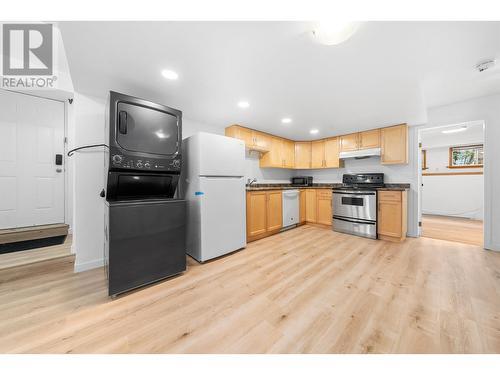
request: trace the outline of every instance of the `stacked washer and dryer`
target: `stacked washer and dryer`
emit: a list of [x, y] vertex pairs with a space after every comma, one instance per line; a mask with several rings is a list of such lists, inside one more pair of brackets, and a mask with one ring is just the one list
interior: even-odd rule
[[182, 165], [182, 112], [172, 108], [115, 92], [110, 92], [108, 96], [105, 133], [107, 149], [105, 153], [106, 190], [100, 195], [106, 197], [105, 210], [105, 258], [109, 284], [109, 295], [116, 295], [182, 272], [186, 270], [186, 249], [185, 245], [186, 219], [186, 200], [175, 198]]

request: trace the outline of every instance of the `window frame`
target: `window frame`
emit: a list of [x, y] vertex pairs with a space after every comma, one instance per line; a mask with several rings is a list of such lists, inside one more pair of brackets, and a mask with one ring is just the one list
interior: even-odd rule
[[457, 145], [449, 147], [449, 154], [448, 167], [446, 167], [451, 169], [472, 168], [483, 168], [484, 166], [484, 161], [483, 159], [483, 164], [473, 165], [462, 165], [456, 166], [458, 165], [453, 165], [453, 160], [452, 156], [453, 154], [453, 150], [457, 148], [466, 148], [464, 147], [471, 148], [476, 148], [480, 147], [483, 148], [483, 153], [484, 151], [484, 144], [473, 144], [469, 145]]
[[421, 166], [422, 170], [426, 170], [429, 169], [427, 165], [427, 150], [423, 149], [421, 150], [422, 160], [422, 164]]

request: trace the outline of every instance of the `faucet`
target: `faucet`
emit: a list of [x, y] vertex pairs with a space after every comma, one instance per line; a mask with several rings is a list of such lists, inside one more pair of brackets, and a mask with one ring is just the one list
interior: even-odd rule
[[254, 183], [258, 182], [257, 181], [257, 179], [255, 178], [251, 179], [247, 179], [247, 185], [250, 186]]

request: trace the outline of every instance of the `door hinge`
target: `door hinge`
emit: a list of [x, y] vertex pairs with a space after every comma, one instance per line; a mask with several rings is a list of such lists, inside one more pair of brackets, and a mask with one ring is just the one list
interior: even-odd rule
[[419, 142], [419, 148], [422, 148], [422, 144], [423, 143]]
[[419, 221], [418, 224], [419, 227], [422, 227], [422, 221]]
[[68, 142], [67, 137], [64, 137], [64, 143], [67, 144]]

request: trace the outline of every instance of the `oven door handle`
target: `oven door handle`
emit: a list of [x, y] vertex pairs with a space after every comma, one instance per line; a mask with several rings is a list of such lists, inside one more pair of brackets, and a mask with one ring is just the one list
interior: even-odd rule
[[368, 221], [363, 221], [359, 219], [349, 219], [342, 217], [337, 216], [333, 216], [333, 219], [348, 222], [359, 224], [363, 224], [376, 225], [376, 222], [367, 220]]
[[374, 192], [361, 193], [359, 192], [346, 192], [336, 191], [332, 191], [333, 194], [347, 195], [360, 196], [358, 197], [369, 196], [373, 196], [377, 194]]

